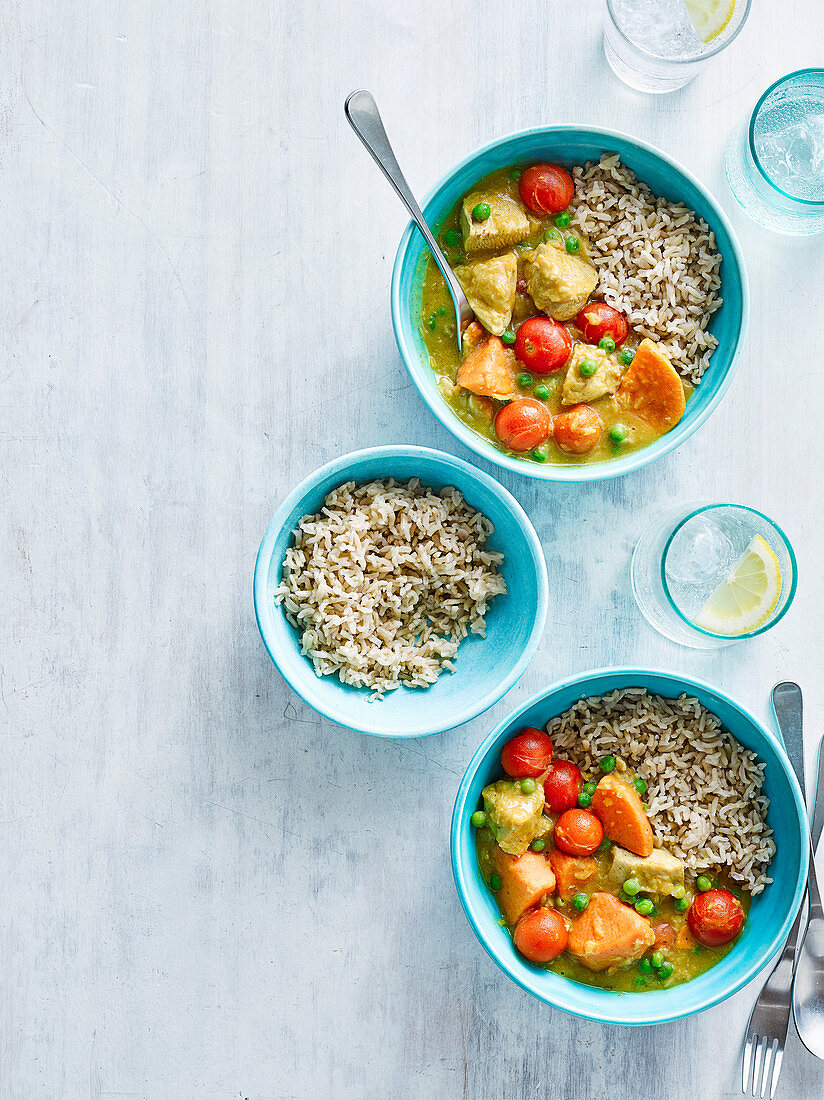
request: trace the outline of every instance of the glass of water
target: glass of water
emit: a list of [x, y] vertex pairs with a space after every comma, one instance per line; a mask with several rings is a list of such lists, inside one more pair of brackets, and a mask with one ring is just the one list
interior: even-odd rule
[[640, 610], [655, 629], [675, 642], [698, 649], [712, 649], [758, 635], [775, 625], [784, 615], [793, 601], [797, 580], [796, 560], [791, 544], [779, 527], [764, 514], [740, 504], [692, 504], [674, 506], [655, 520], [640, 538], [634, 550], [631, 567], [632, 589]]
[[824, 69], [806, 69], [789, 74], [768, 88], [756, 105], [751, 117], [737, 132], [728, 148], [725, 161], [726, 176], [733, 195], [749, 216], [767, 228], [790, 235], [808, 235], [824, 231]]
[[662, 93], [679, 89], [693, 79], [709, 60], [727, 47], [739, 34], [749, 14], [750, 0], [606, 0], [607, 10], [604, 34], [604, 47], [607, 60], [615, 74], [631, 87], [644, 92]]

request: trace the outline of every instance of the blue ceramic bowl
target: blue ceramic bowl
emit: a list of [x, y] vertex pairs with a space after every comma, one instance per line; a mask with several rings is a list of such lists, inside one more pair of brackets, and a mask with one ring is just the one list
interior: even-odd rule
[[[315, 471], [285, 499], [269, 524], [258, 553], [254, 579], [254, 599], [258, 625], [268, 653], [286, 681], [312, 708], [339, 724], [361, 732], [388, 737], [418, 737], [447, 730], [475, 718], [502, 697], [522, 677], [542, 636], [547, 610], [547, 572], [541, 545], [529, 518], [512, 495], [497, 482], [461, 459], [427, 448], [394, 445], [368, 449], [343, 456]], [[507, 584], [508, 593], [493, 600], [487, 615], [487, 639], [471, 635], [462, 642], [455, 660], [456, 672], [443, 672], [436, 683], [427, 689], [400, 688], [371, 703], [368, 691], [342, 684], [336, 676], [317, 677], [310, 660], [301, 654], [298, 632], [288, 622], [281, 607], [276, 607], [272, 593], [281, 578], [282, 563], [294, 529], [303, 515], [315, 513], [330, 490], [351, 479], [359, 483], [379, 478], [406, 480], [414, 476], [437, 490], [449, 484], [458, 488], [471, 506], [484, 513], [496, 527], [487, 545], [505, 555], [501, 570]]]
[[[489, 734], [468, 766], [457, 795], [452, 821], [451, 848], [454, 879], [464, 911], [482, 946], [507, 975], [540, 1000], [581, 1017], [616, 1024], [649, 1025], [681, 1018], [710, 1007], [739, 990], [760, 971], [784, 942], [802, 898], [807, 876], [806, 821], [799, 787], [784, 750], [776, 738], [730, 697], [702, 682], [671, 673], [625, 668], [590, 672], [553, 685], [529, 699]], [[599, 695], [627, 686], [641, 686], [669, 698], [688, 692], [719, 717], [729, 732], [766, 762], [764, 789], [771, 801], [767, 819], [775, 833], [777, 852], [768, 871], [774, 882], [753, 900], [746, 926], [733, 950], [706, 973], [674, 989], [621, 994], [581, 984], [529, 963], [515, 951], [510, 934], [497, 923], [500, 917], [496, 902], [479, 875], [470, 815], [478, 807], [483, 786], [501, 776], [500, 748], [523, 726], [543, 727], [550, 718], [560, 714], [581, 697]]]
[[683, 201], [708, 223], [715, 234], [723, 259], [721, 270], [723, 306], [713, 316], [709, 329], [720, 340], [711, 362], [680, 423], [652, 445], [622, 457], [588, 465], [541, 465], [506, 455], [461, 422], [441, 398], [419, 330], [423, 271], [428, 251], [418, 230], [411, 222], [402, 238], [393, 269], [391, 304], [393, 326], [400, 354], [417, 390], [436, 418], [461, 442], [482, 457], [516, 473], [551, 481], [594, 481], [618, 476], [644, 467], [679, 446], [710, 416], [732, 381], [748, 324], [749, 296], [742, 254], [729, 221], [711, 194], [687, 170], [656, 148], [619, 132], [574, 126], [555, 126], [524, 131], [493, 142], [464, 160], [427, 195], [422, 209], [429, 224], [437, 230], [460, 197], [483, 176], [502, 166], [540, 161], [559, 161], [571, 165], [599, 159], [603, 152], [618, 152], [626, 165], [656, 193], [674, 201]]

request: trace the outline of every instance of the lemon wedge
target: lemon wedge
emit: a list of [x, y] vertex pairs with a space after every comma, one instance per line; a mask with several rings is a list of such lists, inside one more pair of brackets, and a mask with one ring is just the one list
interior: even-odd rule
[[715, 590], [694, 621], [698, 627], [716, 634], [727, 636], [737, 636], [754, 631], [768, 619], [779, 601], [782, 585], [780, 563], [775, 553], [763, 537], [755, 535], [741, 557], [735, 564], [725, 581]]
[[732, 18], [734, 12], [736, 0], [684, 0], [690, 18], [699, 36], [704, 43], [708, 43], [722, 33]]

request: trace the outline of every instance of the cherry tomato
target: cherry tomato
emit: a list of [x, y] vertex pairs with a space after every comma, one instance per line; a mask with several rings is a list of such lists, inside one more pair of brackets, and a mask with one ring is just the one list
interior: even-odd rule
[[548, 317], [533, 317], [523, 322], [518, 329], [514, 348], [516, 356], [530, 371], [540, 374], [552, 373], [561, 369], [567, 361], [572, 350], [572, 340], [566, 328], [558, 322]]
[[575, 319], [575, 323], [581, 331], [586, 342], [593, 345], [597, 345], [603, 337], [610, 336], [618, 347], [626, 338], [628, 333], [628, 324], [623, 314], [605, 302], [598, 301], [587, 304], [579, 311]]
[[583, 784], [583, 777], [577, 766], [567, 760], [556, 760], [549, 774], [544, 782], [544, 791], [547, 808], [556, 813], [561, 813], [576, 806]]
[[547, 908], [540, 908], [526, 913], [520, 918], [514, 932], [514, 943], [519, 952], [532, 962], [545, 963], [555, 959], [567, 946], [568, 934], [565, 922], [557, 911]]
[[522, 398], [514, 400], [502, 408], [496, 416], [494, 424], [496, 434], [503, 444], [515, 452], [528, 452], [547, 440], [552, 430], [552, 418], [546, 406], [540, 401], [530, 398]]
[[585, 454], [592, 450], [599, 443], [603, 429], [603, 423], [597, 412], [589, 406], [579, 405], [557, 416], [554, 423], [554, 438], [558, 446], [566, 452], [574, 454]]
[[574, 808], [566, 810], [556, 822], [554, 836], [556, 846], [569, 855], [578, 856], [589, 856], [598, 848], [603, 839], [603, 828], [598, 818], [592, 813], [584, 809]]
[[549, 766], [552, 759], [553, 749], [551, 740], [545, 732], [528, 726], [506, 744], [501, 753], [501, 764], [507, 774], [514, 778], [540, 776]]
[[729, 891], [722, 889], [712, 889], [703, 893], [697, 894], [690, 907], [687, 917], [688, 926], [695, 939], [704, 946], [715, 947], [728, 943], [741, 931], [745, 922], [745, 914], [740, 902]]
[[574, 182], [570, 174], [558, 165], [545, 163], [532, 166], [524, 171], [519, 181], [519, 189], [522, 200], [529, 209], [540, 215], [559, 212], [568, 206], [574, 195]]

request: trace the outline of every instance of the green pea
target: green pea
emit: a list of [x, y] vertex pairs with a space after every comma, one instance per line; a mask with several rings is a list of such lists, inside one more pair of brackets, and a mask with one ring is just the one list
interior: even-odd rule
[[599, 767], [601, 771], [607, 774], [614, 770], [616, 765], [616, 759], [614, 755], [606, 755], [599, 763]]
[[659, 967], [657, 977], [658, 975], [659, 980], [663, 981], [669, 978], [672, 974], [674, 970], [674, 966], [672, 962], [666, 961]]
[[584, 784], [582, 789], [586, 793], [591, 795], [594, 794], [597, 789], [597, 783], [590, 781]]
[[542, 838], [537, 838], [531, 843], [530, 848], [536, 852], [540, 852], [544, 850], [546, 846], [546, 840]]
[[533, 380], [531, 375], [527, 373], [522, 373], [517, 376], [517, 384], [522, 388], [526, 388], [532, 385]]
[[514, 181], [516, 181], [520, 179], [522, 175], [522, 171], [517, 168], [512, 168], [509, 173], [509, 178]]
[[462, 236], [459, 230], [451, 227], [444, 235], [444, 239], [447, 245], [451, 247], [456, 248], [462, 244]]
[[497, 891], [501, 888], [502, 884], [502, 880], [501, 876], [494, 872], [490, 877], [489, 884], [492, 889]]
[[701, 875], [696, 879], [696, 886], [699, 892], [706, 892], [712, 889], [712, 881], [706, 876]]
[[643, 778], [637, 775], [632, 781], [635, 789], [639, 795], [644, 795], [648, 789], [647, 784]]
[[472, 814], [470, 820], [472, 825], [477, 829], [482, 828], [486, 823], [487, 814], [480, 809]]
[[559, 227], [565, 227], [570, 224], [571, 216], [568, 211], [564, 211], [556, 215], [555, 219], [555, 224]]
[[472, 213], [474, 219], [478, 221], [485, 221], [491, 216], [491, 208], [489, 204], [485, 202], [481, 202], [474, 207]]
[[685, 897], [686, 892], [685, 887], [681, 886], [675, 886], [672, 891], [672, 897], [677, 900]]
[[693, 955], [698, 956], [703, 953], [703, 948], [701, 944], [696, 944], [693, 948]]
[[536, 788], [536, 784], [534, 779], [530, 777], [521, 778], [520, 785], [520, 789], [522, 793], [529, 795], [535, 792]]
[[653, 917], [658, 915], [658, 908], [653, 902], [652, 907], [649, 911], [648, 915]]
[[623, 884], [622, 888], [627, 895], [633, 897], [641, 892], [641, 884], [636, 878], [628, 878]]
[[651, 914], [654, 908], [654, 903], [649, 899], [643, 898], [635, 902], [635, 908], [638, 913], [642, 915], [647, 916]]
[[633, 350], [628, 348], [623, 348], [620, 353], [619, 358], [622, 364], [627, 365], [632, 363], [635, 354]]
[[580, 247], [580, 243], [578, 239], [574, 237], [566, 239], [565, 245], [567, 252], [571, 254], [574, 254], [578, 252]]
[[563, 240], [562, 235], [557, 229], [550, 227], [544, 233], [544, 240], [548, 241], [552, 240], [557, 241]]
[[602, 349], [610, 353], [614, 352], [616, 347], [614, 339], [608, 336], [604, 336], [599, 342], [598, 346]]
[[664, 960], [661, 951], [654, 951], [650, 958], [651, 965], [656, 969], [660, 968]]
[[689, 902], [687, 898], [683, 897], [675, 900], [673, 904], [676, 911], [681, 912], [686, 911], [689, 907]]
[[532, 450], [530, 457], [534, 460], [538, 462], [547, 462], [547, 455], [538, 450]]
[[589, 377], [595, 374], [599, 370], [598, 365], [595, 361], [588, 359], [583, 359], [579, 364], [579, 372], [585, 377]]
[[504, 344], [508, 346], [514, 345], [516, 341], [516, 334], [511, 330], [507, 330], [502, 334], [501, 339]]
[[446, 307], [442, 306], [438, 308], [438, 315], [442, 316], [446, 315]]
[[604, 838], [599, 846], [598, 850], [597, 848], [598, 853], [603, 854], [607, 853], [612, 847], [612, 842], [608, 838]]
[[572, 906], [578, 911], [583, 911], [588, 907], [589, 899], [585, 893], [577, 893], [572, 897], [571, 902]]
[[638, 961], [637, 968], [643, 974], [650, 974], [652, 971], [652, 965], [649, 958], [645, 957]]
[[641, 976], [637, 976], [634, 983], [637, 988], [641, 988], [647, 985], [647, 981], [646, 977]]
[[541, 400], [547, 400], [549, 397], [549, 392], [548, 388], [544, 385], [539, 385], [535, 387], [534, 392], [535, 397]]
[[428, 322], [428, 327], [434, 331], [436, 327], [436, 318], [434, 314], [430, 318]]
[[582, 808], [588, 808], [591, 804], [592, 796], [582, 791], [579, 795], [578, 800], [578, 806]]
[[626, 439], [627, 433], [627, 429], [622, 425], [618, 424], [612, 426], [609, 433], [610, 439], [615, 443], [621, 443]]

